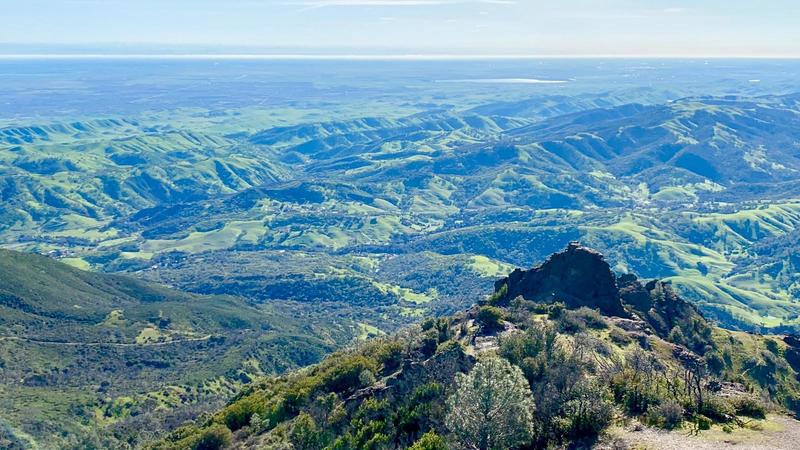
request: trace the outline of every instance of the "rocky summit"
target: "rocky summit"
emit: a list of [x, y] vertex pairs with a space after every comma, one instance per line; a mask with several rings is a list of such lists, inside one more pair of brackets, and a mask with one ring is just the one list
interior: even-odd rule
[[526, 300], [544, 303], [563, 302], [568, 308], [591, 307], [611, 316], [629, 317], [629, 313], [624, 308], [614, 274], [601, 253], [583, 246], [573, 241], [563, 252], [554, 254], [541, 265], [530, 270], [516, 269], [507, 277], [496, 282], [495, 287], [497, 293], [505, 292], [503, 296], [506, 301], [521, 296]]

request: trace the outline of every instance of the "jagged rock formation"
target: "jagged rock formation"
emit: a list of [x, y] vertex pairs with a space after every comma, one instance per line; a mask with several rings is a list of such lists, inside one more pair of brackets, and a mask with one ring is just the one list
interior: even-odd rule
[[573, 242], [562, 252], [554, 254], [541, 265], [530, 270], [515, 269], [508, 277], [495, 282], [496, 295], [501, 295], [498, 304], [507, 304], [510, 300], [520, 296], [526, 300], [542, 303], [562, 302], [570, 309], [585, 307], [599, 310], [605, 315], [628, 319], [632, 319], [655, 334], [666, 339], [670, 337], [694, 351], [702, 354], [706, 346], [711, 342], [710, 327], [697, 308], [679, 297], [669, 284], [656, 280], [643, 283], [635, 275], [627, 274], [616, 277], [601, 253]]
[[505, 284], [506, 288], [505, 299], [509, 300], [521, 296], [526, 300], [543, 303], [562, 302], [569, 308], [578, 308], [582, 306], [599, 309], [602, 313], [613, 316], [626, 317], [630, 316], [622, 304], [614, 275], [602, 254], [573, 242], [563, 252], [554, 254], [541, 265], [530, 270], [515, 269], [508, 277], [495, 282], [495, 290], [499, 293]]
[[630, 317], [621, 301], [615, 277], [602, 254], [573, 242], [562, 252], [554, 254], [543, 264], [530, 270], [515, 269], [508, 277], [496, 282], [495, 288], [498, 293], [506, 286], [505, 301], [521, 296], [527, 300], [543, 303], [563, 302], [568, 308], [591, 307], [611, 316]]

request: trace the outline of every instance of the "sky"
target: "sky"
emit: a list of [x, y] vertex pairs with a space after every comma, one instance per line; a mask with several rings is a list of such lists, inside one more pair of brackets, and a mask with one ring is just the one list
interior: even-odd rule
[[3, 19], [0, 28], [0, 53], [96, 52], [151, 53], [267, 53], [416, 54], [638, 56], [800, 56], [800, 0], [0, 0]]

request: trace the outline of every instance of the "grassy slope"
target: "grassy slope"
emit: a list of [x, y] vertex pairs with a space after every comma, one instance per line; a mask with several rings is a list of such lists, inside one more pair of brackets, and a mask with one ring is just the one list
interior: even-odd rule
[[[362, 332], [355, 323], [326, 324], [310, 311], [303, 322], [297, 319], [303, 308], [275, 305], [254, 307], [235, 297], [191, 295], [127, 277], [85, 272], [42, 256], [0, 250], [0, 297], [3, 334], [0, 338], [0, 401], [3, 405], [3, 418], [18, 434], [31, 436], [42, 444], [63, 431], [73, 437], [104, 425], [123, 424], [133, 416], [141, 422], [151, 413], [162, 422], [184, 410], [189, 417], [200, 411], [192, 408], [199, 402], [210, 406], [255, 374], [278, 373], [319, 360], [327, 352]], [[57, 446], [56, 441], [43, 446]]]

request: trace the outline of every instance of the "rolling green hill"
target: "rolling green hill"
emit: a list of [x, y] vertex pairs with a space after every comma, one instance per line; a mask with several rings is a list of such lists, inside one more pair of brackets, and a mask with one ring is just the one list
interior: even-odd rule
[[54, 255], [80, 268], [128, 273], [198, 293], [243, 295], [259, 302], [279, 300], [381, 307], [386, 329], [422, 314], [451, 312], [466, 306], [465, 296], [479, 296], [490, 284], [494, 267], [527, 266], [576, 238], [603, 250], [618, 270], [670, 280], [709, 315], [727, 325], [749, 329], [798, 325], [798, 298], [788, 271], [760, 268], [766, 249], [791, 236], [800, 218], [796, 189], [800, 163], [796, 158], [798, 96], [691, 97], [665, 103], [619, 105], [621, 99], [575, 98], [559, 111], [556, 96], [423, 111], [408, 116], [380, 115], [258, 127], [263, 114], [253, 110], [207, 116], [182, 111], [164, 125], [146, 115], [139, 119], [111, 119], [4, 129], [0, 158], [3, 228], [0, 240], [16, 248]]
[[85, 272], [43, 256], [0, 250], [0, 394], [2, 433], [35, 448], [56, 448], [78, 444], [77, 439], [101, 439], [101, 448], [131, 439], [135, 442], [149, 436], [136, 428], [161, 430], [207, 410], [255, 375], [274, 374], [318, 361], [326, 353], [360, 335], [363, 331], [347, 317], [335, 322], [315, 311], [287, 304], [253, 305], [239, 298], [188, 294], [124, 276]]

